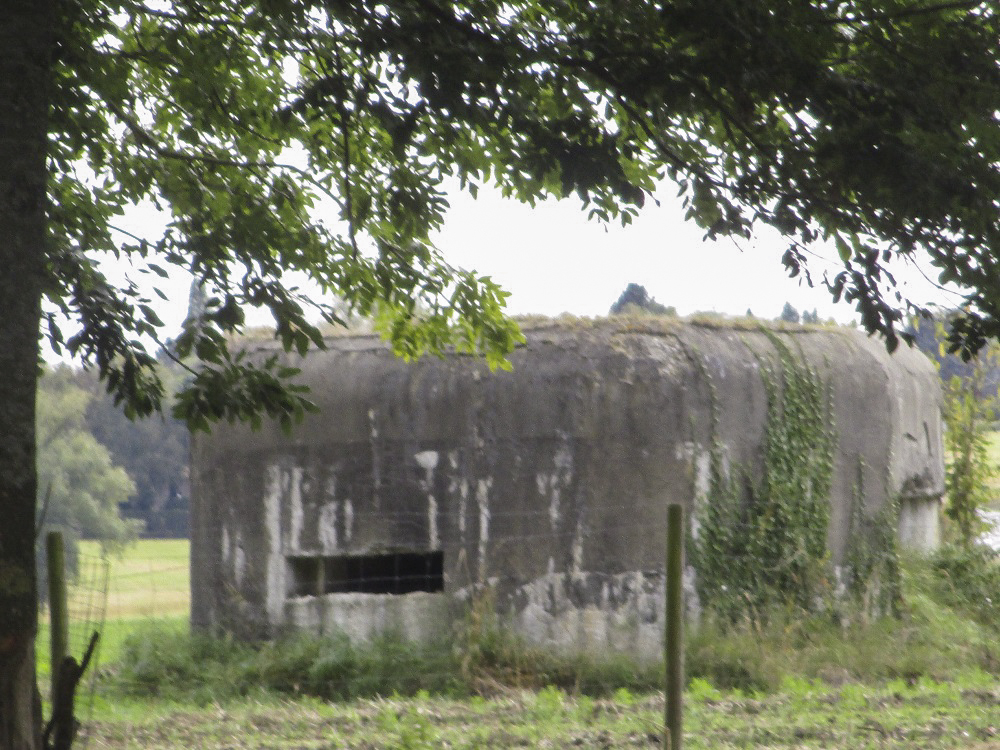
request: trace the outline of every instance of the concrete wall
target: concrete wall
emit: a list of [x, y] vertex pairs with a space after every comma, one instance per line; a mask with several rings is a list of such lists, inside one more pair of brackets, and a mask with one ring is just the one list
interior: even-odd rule
[[[480, 584], [489, 584], [499, 612], [534, 642], [570, 648], [607, 647], [649, 656], [660, 654], [666, 504], [704, 502], [715, 408], [716, 434], [729, 461], [759, 467], [768, 406], [760, 364], [778, 361], [771, 337], [753, 326], [611, 321], [541, 325], [527, 332], [528, 344], [512, 354], [513, 372], [490, 373], [479, 360], [458, 356], [403, 363], [372, 337], [332, 338], [329, 351], [312, 354], [299, 364], [321, 410], [288, 437], [273, 427], [254, 433], [240, 426], [221, 426], [210, 436], [196, 436], [193, 446], [192, 620], [196, 627], [224, 628], [248, 636], [269, 636], [285, 627], [304, 626], [323, 633], [342, 628], [359, 637], [390, 628], [418, 639], [445, 632], [457, 606]], [[872, 511], [893, 494], [901, 497], [900, 536], [908, 543], [928, 548], [937, 541], [937, 509], [943, 483], [939, 390], [933, 367], [919, 352], [903, 350], [890, 357], [881, 343], [849, 329], [777, 329], [785, 346], [818, 371], [831, 387], [837, 435], [829, 543], [835, 565], [844, 553], [859, 462], [865, 466], [865, 499]], [[429, 553], [442, 552], [442, 591], [387, 594], [357, 592], [303, 595], [296, 580], [296, 560], [328, 560], [397, 552]]]

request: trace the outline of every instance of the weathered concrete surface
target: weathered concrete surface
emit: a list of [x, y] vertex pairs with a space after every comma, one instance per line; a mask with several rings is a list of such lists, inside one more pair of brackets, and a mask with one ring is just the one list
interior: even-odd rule
[[[513, 372], [490, 373], [480, 361], [458, 356], [404, 364], [373, 337], [331, 338], [328, 352], [312, 354], [299, 364], [321, 410], [287, 438], [275, 427], [258, 432], [222, 425], [210, 437], [196, 436], [193, 447], [192, 619], [195, 626], [225, 628], [249, 636], [268, 636], [285, 627], [306, 626], [325, 633], [339, 627], [359, 636], [390, 628], [418, 638], [448, 632], [447, 620], [461, 602], [488, 584], [499, 613], [533, 641], [571, 648], [601, 647], [658, 656], [662, 642], [663, 560], [667, 503], [704, 503], [713, 430], [729, 461], [759, 467], [768, 403], [760, 367], [778, 362], [772, 338], [754, 326], [612, 321], [542, 325], [528, 332], [528, 344], [512, 355]], [[859, 465], [869, 511], [896, 494], [901, 500], [900, 535], [906, 542], [927, 547], [937, 542], [937, 505], [943, 486], [939, 391], [932, 365], [918, 352], [903, 349], [890, 358], [881, 343], [852, 330], [794, 328], [773, 333], [830, 384], [837, 435], [829, 543], [835, 564], [844, 553]], [[442, 550], [444, 591], [402, 594], [326, 594], [298, 597], [291, 559]]]

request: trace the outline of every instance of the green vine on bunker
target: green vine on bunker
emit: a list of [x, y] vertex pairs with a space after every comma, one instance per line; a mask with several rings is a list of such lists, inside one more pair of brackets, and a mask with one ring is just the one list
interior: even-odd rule
[[697, 588], [702, 604], [726, 620], [735, 621], [747, 616], [761, 620], [773, 606], [793, 606], [809, 611], [829, 592], [831, 579], [827, 542], [834, 449], [836, 444], [831, 390], [816, 371], [801, 362], [774, 334], [764, 331], [775, 347], [778, 361], [759, 361], [768, 404], [763, 453], [763, 471], [757, 477], [743, 464], [726, 465], [724, 449], [713, 431], [708, 492], [699, 514], [698, 534], [692, 545], [692, 560], [698, 573]]
[[896, 529], [898, 524], [899, 503], [895, 495], [887, 493], [888, 499], [880, 509], [871, 511], [866, 507], [864, 485], [866, 467], [863, 460], [859, 458], [852, 500], [848, 544], [845, 554], [843, 569], [845, 587], [862, 618], [899, 614], [902, 597], [902, 586]]

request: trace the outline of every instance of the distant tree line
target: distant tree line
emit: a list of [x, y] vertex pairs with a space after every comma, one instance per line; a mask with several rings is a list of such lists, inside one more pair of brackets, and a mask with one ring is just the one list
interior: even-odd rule
[[911, 320], [908, 333], [913, 336], [915, 345], [937, 365], [943, 382], [947, 382], [953, 377], [967, 379], [973, 376], [977, 367], [985, 368], [981, 375], [981, 389], [992, 398], [1000, 388], [1000, 368], [983, 357], [964, 360], [956, 354], [948, 352], [948, 338], [951, 328], [951, 322], [957, 313], [945, 312], [931, 318], [918, 316]]
[[948, 351], [948, 337], [958, 312], [946, 312], [934, 318], [920, 317], [912, 318], [909, 332], [917, 347], [936, 364], [941, 381], [943, 400], [944, 437], [946, 458], [946, 502], [943, 511], [952, 524], [947, 534], [951, 539], [967, 546], [974, 544], [986, 528], [979, 511], [993, 500], [993, 483], [1000, 470], [990, 456], [991, 435], [1000, 417], [1000, 346], [995, 341], [983, 347], [976, 356], [966, 360]]
[[817, 309], [815, 307], [811, 312], [807, 310], [800, 314], [798, 310], [788, 302], [786, 302], [778, 319], [780, 321], [795, 324], [817, 324], [821, 322]]
[[[611, 306], [608, 313], [610, 316], [623, 315], [677, 316], [677, 311], [675, 307], [662, 304], [652, 297], [644, 286], [636, 283], [629, 283], [617, 299]], [[810, 311], [806, 310], [801, 313], [790, 303], [786, 301], [777, 321], [795, 324], [819, 324], [821, 320], [817, 308]], [[753, 318], [754, 316], [751, 310], [747, 308], [746, 317]]]
[[[75, 427], [108, 454], [109, 463], [123, 472], [131, 486], [129, 493], [115, 495], [118, 513], [126, 521], [131, 521], [140, 536], [159, 538], [186, 538], [189, 534], [189, 483], [188, 466], [189, 434], [185, 425], [166, 414], [134, 421], [125, 416], [93, 372], [64, 365], [46, 373], [40, 381], [39, 402], [43, 404], [68, 392], [74, 392], [80, 413]], [[163, 362], [161, 376], [168, 385], [178, 386], [184, 374], [176, 366]], [[84, 537], [104, 539], [106, 530], [77, 520], [77, 532]], [[45, 485], [40, 485], [40, 493], [44, 502]]]
[[661, 316], [676, 316], [678, 311], [672, 306], [666, 306], [656, 301], [648, 292], [644, 286], [634, 283], [629, 283], [616, 301], [609, 309], [609, 315], [636, 315], [634, 314]]
[[135, 538], [142, 523], [122, 518], [121, 508], [135, 493], [135, 484], [125, 470], [117, 464], [105, 445], [96, 440], [86, 423], [86, 415], [92, 396], [74, 382], [74, 373], [69, 367], [62, 367], [47, 373], [40, 381], [37, 403], [37, 466], [39, 482], [36, 558], [39, 601], [47, 601], [47, 567], [45, 539], [49, 531], [59, 531], [63, 535], [67, 570], [73, 576], [77, 570], [78, 542], [81, 538], [98, 539], [105, 550], [117, 550]]

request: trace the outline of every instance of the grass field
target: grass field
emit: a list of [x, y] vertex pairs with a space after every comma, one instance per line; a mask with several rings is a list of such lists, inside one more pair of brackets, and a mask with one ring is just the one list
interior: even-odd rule
[[[233, 748], [309, 749], [338, 748], [404, 750], [450, 748], [467, 750], [493, 748], [660, 748], [664, 709], [662, 695], [635, 695], [623, 690], [609, 699], [593, 699], [548, 688], [537, 691], [512, 691], [488, 698], [450, 699], [425, 696], [330, 703], [304, 698], [285, 700], [264, 697], [202, 707], [127, 702], [104, 707], [91, 728], [89, 747], [114, 749]], [[736, 692], [725, 693], [695, 682], [686, 697], [684, 743], [688, 749], [761, 748], [965, 748], [983, 750], [1000, 746], [1000, 687], [992, 678], [972, 676], [964, 681], [948, 683], [892, 681], [880, 686], [849, 684], [837, 687], [790, 678], [776, 694], [752, 697]]]
[[[187, 623], [190, 606], [189, 542], [185, 540], [140, 540], [119, 555], [108, 555], [107, 597], [102, 628], [100, 624], [104, 558], [97, 543], [85, 541], [81, 543], [80, 556], [81, 575], [76, 583], [70, 585], [69, 596], [70, 630], [70, 654], [79, 659], [95, 627], [101, 631], [99, 662], [105, 664], [116, 659], [125, 638], [138, 627], [153, 620]], [[48, 644], [49, 640], [48, 622], [43, 614], [38, 640], [38, 672], [43, 682], [49, 674]]]
[[[266, 691], [220, 701], [210, 696], [179, 703], [155, 697], [141, 698], [113, 691], [112, 683], [101, 679], [82, 710], [87, 748], [269, 748], [280, 749], [335, 748], [405, 750], [507, 748], [659, 748], [663, 721], [663, 694], [635, 694], [623, 689], [601, 700], [552, 688], [522, 690], [496, 685], [483, 697], [451, 698], [426, 696], [327, 702], [294, 693], [278, 694]], [[834, 672], [826, 681], [788, 674], [775, 689], [754, 694], [716, 688], [701, 679], [692, 680], [685, 697], [685, 747], [691, 748], [1000, 748], [1000, 681], [995, 674], [966, 667], [953, 674], [855, 681]], [[110, 581], [102, 663], [110, 676], [122, 638], [151, 620], [172, 622], [183, 628], [189, 610], [187, 542], [143, 541], [110, 561]]]
[[[109, 620], [186, 616], [190, 609], [190, 585], [189, 542], [185, 540], [149, 540], [143, 539], [128, 547], [121, 556], [109, 555], [109, 588], [106, 615]], [[95, 542], [82, 542], [80, 555], [92, 558], [100, 557], [100, 548]]]

